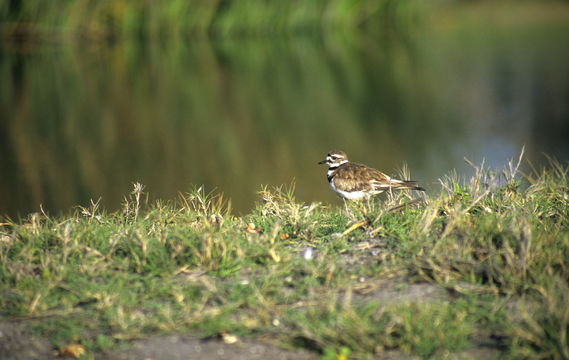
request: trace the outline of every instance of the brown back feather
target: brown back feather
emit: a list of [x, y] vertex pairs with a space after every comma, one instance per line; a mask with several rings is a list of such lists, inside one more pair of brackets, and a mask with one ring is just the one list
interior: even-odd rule
[[[334, 178], [335, 186], [346, 191], [370, 190], [374, 189], [374, 183], [380, 185], [385, 185], [385, 189], [388, 189], [390, 185], [392, 189], [410, 189], [424, 191], [425, 189], [417, 185], [414, 181], [399, 180], [390, 181], [390, 178], [385, 174], [380, 171], [362, 164], [349, 162], [342, 165], [334, 172], [334, 175], [339, 175]], [[376, 190], [381, 190], [383, 186], [376, 186]]]
[[[368, 190], [373, 190], [373, 186], [369, 179], [373, 179], [375, 182], [382, 183], [388, 183], [388, 179], [386, 175], [377, 170], [361, 164], [348, 162], [348, 163], [341, 165], [335, 172], [336, 177], [334, 178], [334, 182], [337, 187], [347, 191]], [[365, 179], [367, 180], [360, 180]]]

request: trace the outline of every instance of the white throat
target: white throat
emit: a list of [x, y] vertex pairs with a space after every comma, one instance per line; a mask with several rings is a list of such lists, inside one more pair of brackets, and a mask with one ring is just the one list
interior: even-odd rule
[[336, 170], [342, 165], [348, 162], [348, 160], [343, 160], [341, 161], [342, 162], [329, 164], [329, 167], [327, 171], [327, 176], [329, 180], [330, 180]]
[[348, 160], [346, 159], [343, 160], [337, 163], [333, 163], [329, 164], [329, 169], [335, 169], [340, 166], [348, 162]]

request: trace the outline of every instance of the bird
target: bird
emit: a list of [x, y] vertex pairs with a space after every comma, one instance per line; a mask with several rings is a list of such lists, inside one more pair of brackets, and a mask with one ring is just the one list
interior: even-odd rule
[[393, 179], [382, 172], [366, 165], [352, 162], [349, 161], [345, 152], [338, 150], [334, 150], [329, 152], [324, 160], [317, 163], [320, 164], [328, 164], [327, 179], [332, 190], [342, 198], [352, 200], [358, 200], [364, 198], [369, 198], [386, 190], [407, 189], [425, 191], [423, 187], [418, 186], [415, 181]]

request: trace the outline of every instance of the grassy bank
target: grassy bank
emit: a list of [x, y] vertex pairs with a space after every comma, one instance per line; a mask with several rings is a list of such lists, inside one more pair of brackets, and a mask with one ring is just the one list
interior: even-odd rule
[[4, 1], [0, 6], [0, 22], [5, 33], [14, 36], [33, 36], [38, 38], [58, 36], [77, 36], [89, 38], [154, 38], [158, 39], [168, 36], [247, 34], [264, 33], [292, 33], [300, 31], [313, 31], [323, 27], [339, 26], [356, 27], [376, 27], [387, 21], [403, 21], [414, 13], [418, 5], [417, 1], [375, 0], [370, 1], [350, 0], [298, 1], [230, 0], [212, 0], [134, 1], [123, 0], [109, 1], [75, 0], [62, 3], [39, 0], [16, 1]]
[[548, 169], [519, 177], [515, 161], [502, 171], [491, 171], [477, 167], [476, 175], [466, 182], [450, 177], [441, 180], [441, 193], [427, 196], [425, 205], [397, 207], [411, 195], [402, 193], [395, 198], [369, 204], [335, 207], [322, 204], [302, 204], [295, 201], [293, 188], [262, 189], [257, 208], [244, 217], [233, 217], [221, 196], [208, 194], [198, 189], [180, 197], [176, 203], [149, 203], [140, 185], [125, 199], [123, 211], [108, 214], [95, 203], [64, 218], [33, 214], [23, 221], [4, 220], [0, 229], [0, 307], [3, 321], [24, 322], [36, 335], [49, 338], [55, 348], [78, 342], [90, 354], [111, 350], [126, 341], [161, 333], [191, 333], [203, 338], [213, 336], [261, 339], [287, 347], [308, 349], [326, 358], [363, 357], [393, 353], [438, 358], [483, 347], [506, 357], [569, 358], [568, 334], [569, 324], [569, 187], [566, 167], [554, 164]]

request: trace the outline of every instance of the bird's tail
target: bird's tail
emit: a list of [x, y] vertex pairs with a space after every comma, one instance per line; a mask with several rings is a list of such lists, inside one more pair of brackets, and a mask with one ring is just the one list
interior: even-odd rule
[[420, 191], [427, 191], [422, 187], [417, 185], [415, 181], [405, 180], [392, 180], [392, 181], [391, 185], [393, 189], [408, 189]]

